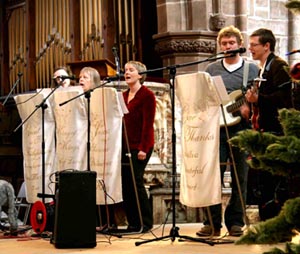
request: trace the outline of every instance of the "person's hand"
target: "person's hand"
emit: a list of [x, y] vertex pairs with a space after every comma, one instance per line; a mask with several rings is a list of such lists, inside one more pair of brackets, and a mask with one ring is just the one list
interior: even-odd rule
[[241, 105], [240, 110], [240, 112], [243, 118], [245, 119], [249, 119], [250, 115], [250, 106], [249, 108], [248, 104], [244, 103], [245, 104]]
[[146, 152], [140, 151], [138, 153], [138, 159], [141, 160], [145, 160], [146, 159], [146, 155], [148, 154], [144, 153]]
[[255, 92], [255, 89], [248, 89], [245, 95], [245, 99], [246, 98], [248, 102], [253, 103], [257, 103], [258, 99], [258, 95], [256, 90]]

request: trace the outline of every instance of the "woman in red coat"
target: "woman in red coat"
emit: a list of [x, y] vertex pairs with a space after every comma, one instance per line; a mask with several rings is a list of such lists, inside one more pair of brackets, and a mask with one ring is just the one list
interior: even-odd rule
[[[124, 115], [122, 147], [122, 183], [124, 206], [127, 218], [129, 231], [140, 231], [147, 232], [152, 228], [153, 224], [152, 208], [144, 184], [144, 180], [143, 176], [145, 171], [146, 166], [152, 154], [154, 143], [154, 122], [156, 102], [154, 93], [143, 84], [147, 75], [138, 73], [146, 71], [146, 66], [140, 62], [134, 61], [130, 61], [125, 64], [125, 80], [128, 86], [127, 90], [123, 92], [123, 97], [129, 113]], [[136, 188], [139, 202], [136, 202], [136, 197], [133, 179], [135, 180]], [[134, 173], [134, 178], [132, 175], [132, 169]], [[140, 216], [143, 219], [141, 224]], [[140, 208], [141, 214], [138, 213]]]

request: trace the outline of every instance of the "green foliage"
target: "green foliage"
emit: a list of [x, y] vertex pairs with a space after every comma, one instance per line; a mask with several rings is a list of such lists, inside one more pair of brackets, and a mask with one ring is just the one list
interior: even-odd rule
[[[279, 119], [283, 129], [284, 136], [276, 136], [270, 133], [251, 130], [245, 130], [240, 132], [234, 137], [229, 140], [230, 144], [248, 152], [249, 156], [247, 162], [253, 169], [269, 171], [273, 174], [291, 178], [300, 176], [300, 111], [293, 109], [281, 109], [279, 112]], [[257, 224], [249, 228], [241, 238], [236, 241], [236, 244], [272, 244], [282, 242], [290, 241], [295, 231], [300, 229], [300, 197], [287, 200], [281, 210], [278, 216]], [[286, 248], [286, 252], [276, 248], [271, 251], [265, 253], [300, 253], [300, 245], [287, 244]]]
[[271, 172], [272, 174], [286, 176], [300, 176], [300, 111], [293, 109], [281, 109], [279, 112], [279, 119], [283, 128], [284, 136], [277, 136], [271, 133], [252, 130], [243, 130], [229, 140], [230, 144], [248, 152], [250, 155], [247, 162], [252, 168], [256, 169], [265, 170]]
[[264, 254], [299, 254], [300, 252], [300, 245], [292, 243], [286, 243], [285, 250], [285, 251], [282, 250], [278, 248], [274, 248], [270, 251], [262, 253]]
[[232, 145], [240, 147], [240, 148], [249, 152], [254, 155], [259, 155], [264, 153], [269, 144], [276, 142], [278, 139], [278, 137], [272, 134], [268, 133], [264, 133], [257, 131], [247, 129], [247, 130], [240, 131], [237, 136], [235, 136], [228, 141], [232, 144]]
[[259, 223], [249, 228], [245, 234], [236, 241], [236, 244], [273, 244], [281, 242], [290, 241], [293, 235], [295, 235], [294, 230], [299, 228], [300, 224], [300, 197], [295, 198], [287, 200], [281, 210], [280, 214], [275, 217]]
[[288, 240], [291, 240], [293, 226], [287, 222], [285, 216], [281, 214], [277, 216], [266, 221], [260, 223], [249, 228], [244, 235], [234, 243], [239, 244], [273, 244]]
[[279, 111], [279, 119], [284, 131], [284, 135], [287, 136], [294, 136], [298, 138], [300, 138], [300, 111], [295, 109], [282, 109], [280, 110]]

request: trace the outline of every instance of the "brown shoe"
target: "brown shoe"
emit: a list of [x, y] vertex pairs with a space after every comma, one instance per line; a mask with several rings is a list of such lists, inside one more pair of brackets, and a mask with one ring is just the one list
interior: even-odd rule
[[[209, 225], [206, 225], [203, 227], [197, 232], [196, 233], [197, 236], [202, 237], [216, 236], [220, 236], [220, 229], [216, 229], [212, 230], [214, 229]], [[212, 232], [213, 231], [215, 232]]]
[[234, 236], [238, 237], [244, 234], [243, 233], [242, 227], [235, 225], [233, 225], [230, 230], [229, 233], [230, 236]]

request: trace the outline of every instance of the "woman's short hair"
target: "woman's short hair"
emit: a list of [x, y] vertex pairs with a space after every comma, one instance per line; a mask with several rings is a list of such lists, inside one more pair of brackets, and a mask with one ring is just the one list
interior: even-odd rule
[[53, 72], [54, 73], [59, 70], [64, 70], [69, 76], [71, 72], [70, 71], [66, 66], [59, 66], [55, 68]]
[[[130, 64], [134, 66], [137, 69], [139, 73], [142, 72], [148, 71], [147, 70], [146, 66], [142, 63], [138, 61], [129, 61], [125, 64]], [[147, 74], [145, 73], [143, 74], [139, 74], [142, 76], [140, 80], [140, 83], [143, 84], [146, 79]]]
[[94, 87], [100, 84], [101, 78], [99, 73], [95, 68], [91, 67], [83, 67], [80, 72], [85, 72], [89, 74], [91, 79], [93, 83], [93, 87]]

